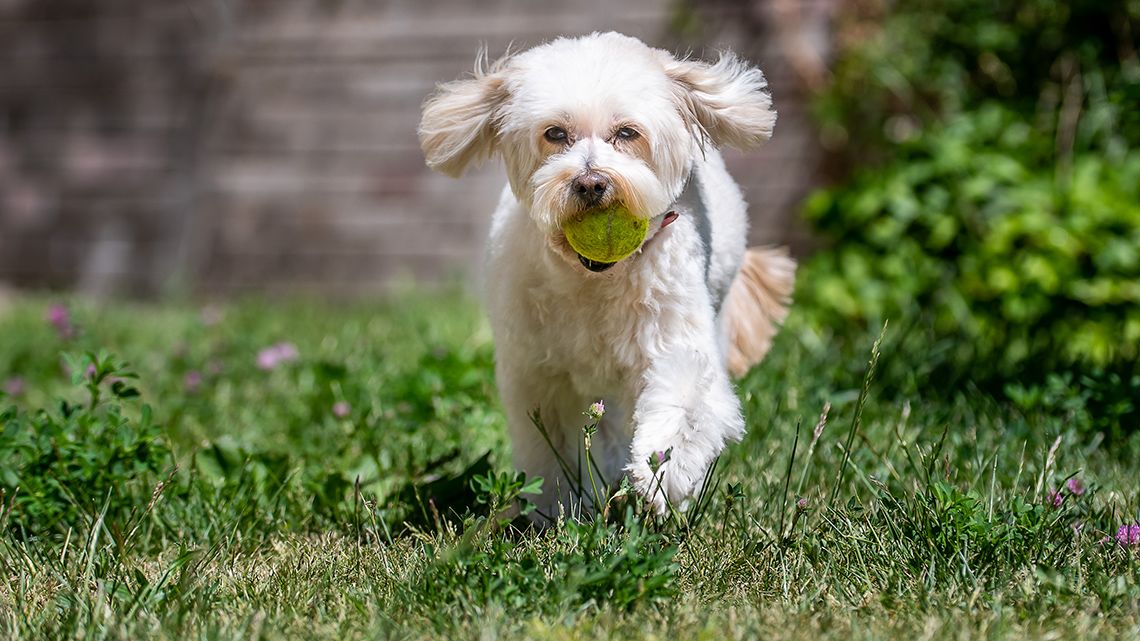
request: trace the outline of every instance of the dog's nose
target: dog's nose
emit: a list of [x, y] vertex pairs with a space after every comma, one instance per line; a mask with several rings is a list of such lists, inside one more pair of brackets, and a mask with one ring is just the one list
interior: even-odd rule
[[604, 175], [598, 172], [590, 171], [576, 177], [572, 182], [571, 187], [575, 194], [581, 199], [588, 204], [593, 204], [601, 200], [609, 187], [610, 183], [609, 179]]

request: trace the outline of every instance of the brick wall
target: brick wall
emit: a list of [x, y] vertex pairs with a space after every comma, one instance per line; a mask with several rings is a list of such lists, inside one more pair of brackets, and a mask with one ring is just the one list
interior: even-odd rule
[[[773, 143], [755, 155], [729, 154], [728, 161], [753, 203], [753, 241], [805, 245], [806, 235], [795, 223], [796, 203], [817, 179], [820, 155], [803, 109], [803, 92], [773, 32], [772, 1], [746, 5], [750, 23], [731, 5], [698, 2], [695, 9], [681, 9], [666, 0], [628, 0], [620, 4], [591, 0], [540, 3], [532, 0], [322, 0], [156, 2], [152, 0], [0, 0], [0, 280], [23, 286], [76, 287], [92, 293], [156, 294], [172, 288], [206, 292], [307, 290], [345, 296], [377, 290], [404, 275], [425, 280], [477, 274], [488, 219], [504, 180], [496, 165], [455, 181], [425, 169], [415, 136], [419, 105], [435, 85], [470, 70], [477, 47], [486, 42], [492, 54], [541, 42], [555, 35], [614, 28], [667, 48], [701, 51], [730, 45], [757, 61], [769, 74], [780, 118]], [[687, 19], [701, 29], [677, 27]]]

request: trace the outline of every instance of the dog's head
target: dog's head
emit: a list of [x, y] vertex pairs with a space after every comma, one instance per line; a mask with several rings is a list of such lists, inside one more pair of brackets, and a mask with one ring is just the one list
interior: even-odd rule
[[681, 194], [695, 159], [705, 145], [749, 148], [769, 139], [776, 118], [762, 73], [726, 53], [715, 63], [675, 58], [666, 51], [650, 48], [639, 40], [614, 33], [594, 34], [579, 38], [563, 38], [487, 65], [481, 56], [473, 77], [444, 84], [425, 104], [419, 135], [429, 167], [454, 176], [499, 152], [504, 158], [513, 194], [525, 206], [554, 249], [576, 263], [578, 259], [561, 232], [562, 223], [581, 212], [619, 202], [637, 216], [648, 219], [661, 215]]

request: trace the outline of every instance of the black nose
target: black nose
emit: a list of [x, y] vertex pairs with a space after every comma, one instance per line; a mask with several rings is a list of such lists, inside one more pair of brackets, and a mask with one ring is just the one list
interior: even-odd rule
[[576, 195], [587, 204], [595, 204], [601, 200], [610, 186], [610, 180], [604, 175], [595, 171], [590, 171], [576, 177], [571, 184], [571, 188]]

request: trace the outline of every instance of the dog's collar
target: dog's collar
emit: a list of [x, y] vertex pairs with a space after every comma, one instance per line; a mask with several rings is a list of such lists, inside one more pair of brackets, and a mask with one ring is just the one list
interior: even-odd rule
[[651, 226], [656, 226], [658, 231], [662, 230], [669, 225], [676, 221], [679, 216], [678, 209], [682, 201], [689, 190], [690, 186], [694, 185], [695, 174], [692, 171], [686, 179], [685, 185], [679, 198], [668, 206], [665, 212], [651, 219]]

